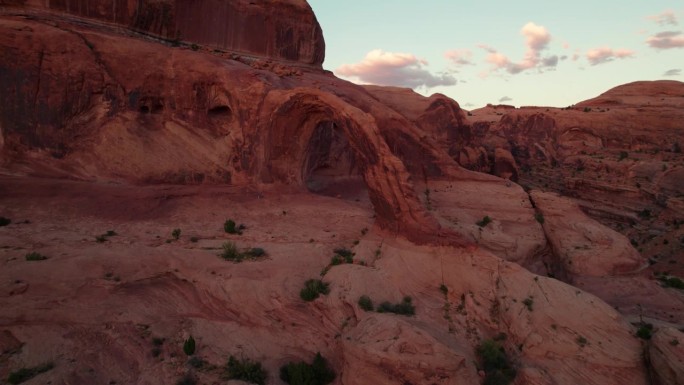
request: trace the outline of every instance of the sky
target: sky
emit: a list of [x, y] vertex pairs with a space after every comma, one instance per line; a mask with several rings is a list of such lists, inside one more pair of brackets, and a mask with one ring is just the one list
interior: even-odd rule
[[431, 0], [308, 0], [322, 27], [326, 44], [324, 68], [332, 71], [339, 77], [356, 83], [409, 87], [424, 95], [442, 93], [454, 99], [465, 109], [474, 109], [490, 103], [499, 104], [565, 107], [596, 96], [616, 86], [634, 81], [663, 79], [684, 81], [684, 0], [581, 0], [552, 2], [547, 0], [491, 0], [487, 1]]

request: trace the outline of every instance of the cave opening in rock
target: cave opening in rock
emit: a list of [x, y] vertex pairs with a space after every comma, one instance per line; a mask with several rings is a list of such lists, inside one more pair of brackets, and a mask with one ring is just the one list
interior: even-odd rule
[[333, 121], [325, 120], [318, 123], [313, 131], [307, 147], [302, 168], [303, 180], [308, 190], [318, 194], [353, 199], [367, 198], [368, 192], [353, 150], [344, 134]]
[[231, 113], [231, 108], [225, 105], [221, 105], [210, 108], [208, 111], [208, 116], [211, 118], [226, 117], [230, 117]]

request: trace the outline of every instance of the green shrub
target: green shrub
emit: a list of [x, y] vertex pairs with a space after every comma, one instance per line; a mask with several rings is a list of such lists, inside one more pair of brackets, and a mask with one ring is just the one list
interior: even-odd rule
[[48, 259], [48, 257], [37, 252], [32, 252], [25, 255], [26, 262], [27, 261], [40, 261]]
[[627, 151], [620, 151], [619, 156], [618, 162], [619, 161], [621, 161], [627, 158], [628, 158], [629, 155]]
[[187, 339], [186, 339], [183, 345], [183, 349], [184, 353], [188, 356], [192, 356], [195, 352], [196, 348], [196, 343], [193, 337], [191, 336]]
[[193, 356], [188, 360], [188, 364], [192, 367], [197, 369], [201, 369], [206, 367], [209, 366], [207, 361], [206, 361], [202, 358], [197, 356]]
[[658, 279], [661, 281], [663, 287], [670, 288], [674, 288], [682, 290], [684, 290], [684, 281], [681, 279], [677, 277], [672, 277], [662, 276]]
[[499, 342], [492, 340], [485, 340], [477, 349], [477, 353], [481, 361], [482, 368], [485, 373], [485, 379], [483, 384], [488, 385], [505, 385], [509, 384], [515, 379], [516, 373], [509, 360], [503, 347]]
[[374, 307], [372, 301], [368, 296], [364, 295], [359, 298], [358, 303], [359, 307], [365, 311], [373, 311]]
[[224, 229], [226, 233], [233, 234], [241, 235], [242, 231], [245, 227], [246, 226], [242, 225], [237, 226], [235, 221], [231, 220], [233, 219], [228, 219], [224, 224]]
[[113, 236], [115, 236], [118, 234], [113, 230], [108, 230], [104, 235], [109, 237]]
[[54, 364], [52, 362], [48, 362], [38, 366], [30, 368], [23, 368], [16, 371], [10, 373], [6, 381], [10, 384], [19, 384], [24, 382], [40, 374], [48, 371], [54, 368]]
[[171, 234], [174, 239], [177, 240], [180, 238], [181, 233], [181, 229], [177, 228], [173, 230]]
[[281, 367], [280, 372], [280, 379], [286, 383], [292, 385], [325, 385], [331, 383], [335, 378], [335, 373], [329, 366], [326, 360], [318, 352], [311, 365], [305, 362], [292, 363], [291, 362]]
[[483, 228], [487, 226], [488, 224], [492, 222], [492, 220], [489, 216], [485, 216], [482, 220], [477, 222], [476, 224], [481, 228]]
[[329, 292], [329, 284], [317, 279], [310, 279], [305, 282], [305, 286], [300, 292], [300, 296], [303, 300], [308, 301], [312, 301], [319, 297], [321, 293], [322, 294], [327, 295]]
[[108, 238], [104, 235], [100, 235], [95, 237], [97, 243], [104, 243], [107, 239]]
[[4, 217], [0, 216], [0, 227], [6, 226], [10, 224], [11, 224], [11, 219]]
[[415, 308], [410, 297], [406, 296], [400, 303], [396, 304], [392, 304], [386, 301], [381, 303], [377, 308], [377, 312], [382, 313], [391, 313], [403, 315], [415, 315]]
[[542, 213], [537, 213], [535, 214], [535, 218], [540, 224], [544, 224], [545, 219]]
[[197, 243], [199, 240], [199, 238], [195, 236], [194, 236], [190, 238], [190, 241], [193, 243]]
[[343, 263], [347, 263], [351, 264], [353, 261], [354, 253], [350, 250], [346, 248], [337, 248], [334, 250], [335, 254], [331, 260], [331, 264], [338, 265]]
[[231, 380], [239, 380], [254, 384], [263, 385], [265, 384], [267, 377], [267, 371], [262, 366], [260, 362], [254, 362], [248, 359], [244, 359], [239, 360], [231, 355], [225, 367], [225, 378]]
[[243, 255], [239, 251], [235, 243], [230, 241], [228, 241], [223, 243], [222, 247], [224, 251], [220, 254], [222, 258], [229, 261], [240, 262], [244, 259]]
[[636, 333], [636, 336], [642, 339], [646, 340], [650, 340], [652, 336], [653, 332], [653, 325], [648, 323], [644, 324], [642, 324], [638, 329]]

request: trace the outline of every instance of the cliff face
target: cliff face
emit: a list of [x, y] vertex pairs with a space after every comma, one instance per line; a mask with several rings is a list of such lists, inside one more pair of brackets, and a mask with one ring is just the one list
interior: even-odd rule
[[205, 45], [235, 53], [298, 63], [320, 67], [324, 61], [325, 45], [322, 31], [311, 8], [305, 0], [250, 1], [246, 0], [98, 0], [1, 0], [0, 4], [48, 11], [86, 18], [122, 26], [129, 29], [172, 41], [180, 41]]

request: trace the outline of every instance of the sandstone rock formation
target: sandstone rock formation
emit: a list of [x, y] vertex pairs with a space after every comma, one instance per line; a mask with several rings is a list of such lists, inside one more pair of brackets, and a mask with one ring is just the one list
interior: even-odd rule
[[175, 42], [183, 41], [228, 51], [236, 54], [287, 61], [320, 67], [324, 61], [325, 47], [322, 31], [308, 3], [304, 0], [253, 1], [241, 0], [204, 0], [200, 1], [178, 0], [164, 0], [160, 1], [142, 0], [131, 1], [127, 0], [60, 0], [56, 1], [32, 0], [1, 0], [0, 4], [21, 8], [10, 8], [10, 12], [24, 12], [28, 10], [46, 10], [67, 17], [76, 16], [123, 27], [137, 32]]
[[532, 191], [530, 196], [539, 212], [538, 217], [543, 223], [544, 231], [561, 265], [561, 269], [575, 275], [608, 276], [631, 272], [643, 267], [647, 263], [644, 259], [632, 246], [627, 238], [621, 234], [602, 225], [585, 215], [571, 199], [561, 197], [556, 194], [537, 191]]
[[[479, 110], [470, 119], [456, 102], [442, 95], [424, 97], [406, 89], [353, 85], [321, 70], [324, 40], [311, 10], [304, 0], [254, 1], [67, 1], [3, 0], [0, 21], [0, 215], [17, 219], [0, 228], [0, 296], [7, 311], [0, 312], [0, 379], [15, 370], [52, 361], [55, 367], [39, 380], [70, 383], [173, 383], [188, 373], [203, 383], [219, 382], [226, 357], [233, 355], [263, 362], [270, 383], [279, 383], [278, 369], [289, 361], [307, 360], [321, 351], [338, 374], [336, 384], [475, 384], [481, 380], [481, 361], [475, 350], [484, 340], [498, 338], [517, 369], [517, 384], [648, 384], [641, 346], [625, 316], [599, 298], [551, 277], [556, 267], [543, 264], [560, 257], [587, 287], [613, 300], [594, 279], [634, 270], [644, 264], [627, 239], [589, 219], [570, 200], [533, 192], [536, 208], [516, 179], [529, 182], [528, 168], [617, 169], [616, 178], [646, 179], [659, 165], [622, 159], [603, 166], [576, 152], [609, 147], [624, 136], [605, 119], [594, 128], [560, 126], [584, 111], [519, 111], [507, 106], [487, 106], [487, 121], [478, 121]], [[681, 189], [679, 166], [670, 165], [642, 187], [620, 187], [621, 193], [643, 203], [642, 191], [676, 212]], [[363, 311], [357, 303], [361, 295], [395, 303], [408, 295], [417, 309], [414, 317]], [[265, 256], [237, 264], [218, 257], [228, 241], [241, 250], [263, 247]], [[306, 279], [320, 278], [330, 285], [330, 293], [308, 303], [298, 295]], [[598, 180], [557, 178], [570, 191], [601, 187]], [[197, 359], [189, 362], [182, 351], [183, 341], [191, 335], [198, 341]], [[225, 233], [222, 223], [230, 217], [247, 226], [242, 235]], [[352, 250], [353, 264], [331, 264], [336, 248]], [[25, 254], [40, 251], [47, 259], [30, 262]], [[573, 247], [580, 240], [594, 252], [590, 255]], [[492, 172], [510, 180], [462, 168], [458, 162], [477, 171]], [[667, 305], [680, 306], [673, 293]], [[543, 226], [535, 210], [544, 213]]]
[[648, 345], [648, 357], [651, 368], [651, 374], [654, 384], [659, 385], [684, 383], [684, 335], [682, 332], [672, 328], [662, 328], [653, 335]]

